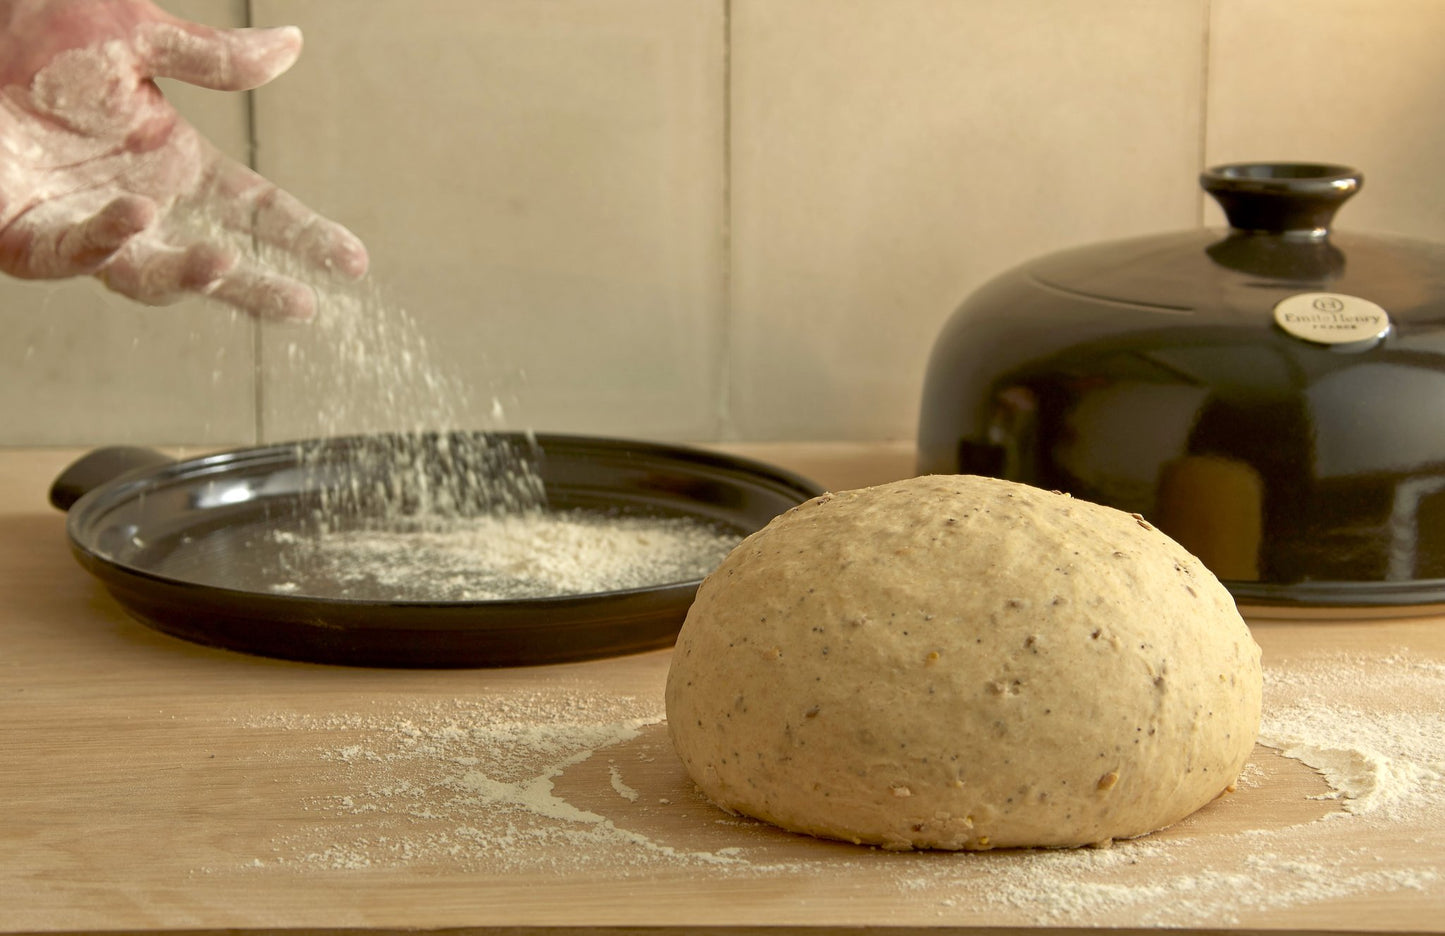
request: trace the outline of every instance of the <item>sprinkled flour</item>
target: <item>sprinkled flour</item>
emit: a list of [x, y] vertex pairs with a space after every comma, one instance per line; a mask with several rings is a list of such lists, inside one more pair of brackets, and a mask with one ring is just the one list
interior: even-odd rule
[[1376, 665], [1390, 673], [1386, 684], [1353, 680], [1357, 669], [1346, 656], [1335, 658], [1336, 665], [1323, 665], [1318, 672], [1267, 671], [1265, 684], [1281, 702], [1266, 711], [1260, 742], [1319, 771], [1332, 788], [1323, 798], [1340, 802], [1340, 810], [1329, 817], [1375, 816], [1394, 822], [1408, 822], [1425, 802], [1438, 798], [1445, 786], [1445, 711], [1438, 705], [1424, 712], [1381, 710], [1379, 698], [1400, 695], [1401, 690], [1419, 691], [1427, 697], [1445, 681], [1445, 664], [1416, 660], [1402, 654], [1381, 658]]
[[[1413, 841], [1445, 820], [1445, 665], [1403, 653], [1321, 656], [1267, 670], [1262, 742], [1234, 793], [1167, 831], [1100, 849], [974, 853], [891, 853], [795, 836], [714, 808], [692, 788], [667, 739], [660, 694], [622, 698], [564, 689], [319, 718], [272, 714], [249, 722], [257, 730], [305, 733], [311, 742], [307, 807], [318, 816], [314, 827], [280, 837], [259, 864], [335, 870], [405, 865], [493, 875], [542, 870], [604, 879], [685, 872], [692, 881], [711, 877], [815, 880], [819, 874], [893, 889], [908, 908], [966, 926], [983, 912], [1009, 923], [1093, 926], [1223, 926], [1271, 919], [1270, 913], [1365, 893], [1445, 894], [1437, 859], [1411, 863], [1390, 841]], [[1257, 825], [1239, 829], [1247, 802]]]
[[[434, 865], [489, 872], [549, 869], [561, 872], [596, 865], [599, 853], [614, 871], [656, 863], [712, 866], [737, 860], [702, 850], [680, 850], [658, 843], [599, 812], [559, 795], [555, 784], [566, 772], [593, 759], [597, 752], [619, 748], [662, 723], [660, 705], [628, 697], [604, 699], [559, 691], [531, 693], [483, 702], [458, 701], [408, 708], [394, 717], [347, 714], [319, 719], [277, 715], [252, 720], [251, 728], [301, 730], [349, 739], [315, 752], [326, 773], [343, 779], [334, 792], [317, 794], [306, 805], [327, 815], [328, 836], [302, 835], [279, 841], [271, 863], [300, 867], [354, 869], [401, 864]], [[612, 790], [627, 803], [637, 799], [618, 779]], [[353, 828], [354, 835], [336, 834], [336, 828]]]

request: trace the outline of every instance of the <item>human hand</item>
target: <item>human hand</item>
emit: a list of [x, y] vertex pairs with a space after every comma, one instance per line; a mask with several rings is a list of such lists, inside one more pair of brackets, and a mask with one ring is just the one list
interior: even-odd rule
[[164, 76], [215, 90], [240, 91], [259, 87], [285, 71], [300, 54], [302, 34], [295, 28], [221, 30], [185, 22], [142, 0], [0, 0], [0, 271], [31, 280], [93, 275], [117, 292], [149, 305], [169, 304], [189, 293], [204, 294], [264, 319], [306, 319], [316, 312], [314, 290], [279, 268], [336, 273], [351, 279], [364, 275], [369, 260], [361, 242], [343, 227], [323, 218], [251, 170], [227, 158], [178, 115], [152, 79]]

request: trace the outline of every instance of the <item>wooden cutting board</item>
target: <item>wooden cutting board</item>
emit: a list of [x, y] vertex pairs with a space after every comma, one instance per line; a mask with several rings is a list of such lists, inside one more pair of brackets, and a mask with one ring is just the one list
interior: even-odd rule
[[[1234, 930], [1445, 932], [1445, 615], [1395, 620], [1252, 620], [1268, 669], [1266, 734], [1237, 790], [1169, 831], [1105, 850], [903, 855], [795, 836], [715, 809], [695, 792], [670, 748], [661, 711], [667, 652], [547, 668], [432, 672], [344, 669], [253, 658], [183, 643], [136, 624], [70, 558], [60, 516], [43, 503], [49, 480], [76, 452], [0, 450], [0, 933], [100, 930], [385, 931], [420, 928], [609, 927], [891, 927], [897, 930], [1122, 927]], [[733, 446], [730, 450], [782, 464], [838, 490], [908, 475], [912, 458], [903, 446]]]

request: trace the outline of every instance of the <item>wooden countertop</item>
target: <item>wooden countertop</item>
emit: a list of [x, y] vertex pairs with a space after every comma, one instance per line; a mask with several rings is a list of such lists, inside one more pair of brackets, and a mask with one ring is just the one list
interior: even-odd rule
[[[967, 854], [891, 853], [798, 837], [720, 812], [696, 795], [669, 746], [661, 711], [667, 652], [543, 668], [433, 672], [352, 669], [267, 660], [190, 645], [132, 621], [69, 555], [62, 515], [44, 503], [49, 480], [78, 452], [0, 449], [0, 932], [497, 930], [591, 927], [615, 929], [885, 927], [906, 930], [1115, 927], [1214, 930], [1445, 932], [1445, 617], [1357, 621], [1250, 620], [1267, 659], [1266, 741], [1258, 749], [1237, 790], [1169, 831], [1103, 850]], [[907, 475], [912, 459], [904, 446], [757, 445], [728, 448], [791, 468], [838, 490]]]

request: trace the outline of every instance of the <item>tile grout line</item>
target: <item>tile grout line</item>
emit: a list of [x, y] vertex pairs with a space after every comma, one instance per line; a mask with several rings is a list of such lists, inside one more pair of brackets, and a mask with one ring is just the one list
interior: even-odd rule
[[[1212, 44], [1213, 0], [1203, 0], [1202, 8], [1203, 14], [1201, 26], [1202, 42], [1200, 101], [1200, 117], [1197, 146], [1197, 171], [1202, 172], [1207, 168], [1208, 150], [1208, 131], [1210, 111], [1210, 83]], [[1196, 191], [1196, 223], [1202, 226], [1205, 222], [1207, 196], [1201, 191]]]
[[721, 271], [719, 376], [716, 406], [716, 435], [720, 438], [735, 437], [732, 364], [734, 332], [733, 253], [733, 95], [732, 50], [733, 0], [722, 0], [722, 166]]
[[[251, 325], [252, 363], [253, 443], [260, 444], [264, 438], [263, 411], [262, 336], [263, 326], [259, 319], [253, 319]], [[251, 170], [259, 172], [258, 159], [259, 142], [257, 133], [256, 92], [252, 90], [245, 92], [245, 110], [247, 149], [247, 160]], [[254, 27], [256, 19], [253, 0], [243, 0], [243, 21], [246, 28]]]

